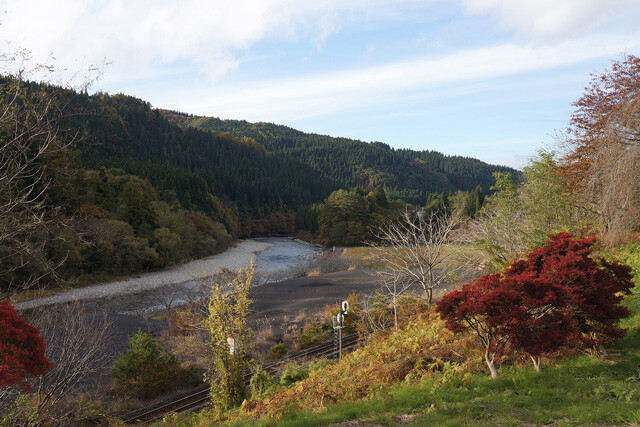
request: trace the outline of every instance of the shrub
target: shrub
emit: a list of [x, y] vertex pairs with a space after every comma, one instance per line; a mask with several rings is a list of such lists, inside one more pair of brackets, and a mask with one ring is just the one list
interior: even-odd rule
[[504, 352], [519, 350], [531, 356], [536, 370], [540, 370], [540, 356], [554, 351], [565, 345], [592, 347], [599, 347], [623, 336], [626, 331], [618, 326], [618, 321], [629, 316], [629, 310], [620, 304], [624, 294], [630, 294], [633, 286], [631, 279], [631, 267], [591, 257], [591, 248], [595, 238], [575, 240], [565, 232], [550, 236], [545, 245], [527, 255], [527, 259], [518, 261], [501, 273], [487, 275], [445, 296], [437, 305], [437, 309], [451, 331], [458, 332], [468, 328], [474, 331], [485, 347], [485, 359], [493, 377], [497, 376], [496, 362]]
[[250, 380], [250, 391], [252, 399], [261, 398], [266, 396], [270, 390], [274, 389], [274, 386], [278, 384], [276, 380], [272, 378], [269, 374], [262, 369], [259, 365]]
[[309, 371], [301, 366], [291, 362], [285, 368], [283, 372], [280, 380], [280, 384], [286, 387], [290, 387], [291, 385], [308, 377]]
[[301, 349], [306, 349], [320, 344], [329, 336], [329, 331], [325, 327], [326, 325], [316, 323], [308, 325], [303, 331], [298, 338], [298, 342]]
[[279, 358], [283, 357], [286, 353], [287, 352], [286, 348], [285, 343], [281, 342], [271, 347], [270, 352], [271, 350], [271, 355], [275, 358]]
[[311, 362], [308, 369], [309, 373], [326, 368], [326, 367], [334, 364], [336, 362], [325, 358], [321, 358]]
[[45, 343], [37, 328], [29, 324], [21, 317], [17, 313], [13, 307], [8, 301], [0, 301], [0, 389], [6, 387], [17, 384], [29, 391], [29, 387], [26, 381], [27, 377], [44, 375], [53, 365], [46, 357]]
[[183, 377], [186, 383], [191, 386], [197, 386], [203, 383], [203, 372], [198, 366], [194, 365], [190, 365], [185, 369], [183, 371]]
[[147, 333], [139, 332], [129, 337], [128, 342], [129, 347], [126, 353], [120, 355], [112, 367], [112, 375], [116, 380], [119, 386], [128, 392], [140, 397], [148, 397], [165, 390], [170, 387], [179, 367], [178, 361], [175, 355], [161, 346], [160, 342], [151, 338]]

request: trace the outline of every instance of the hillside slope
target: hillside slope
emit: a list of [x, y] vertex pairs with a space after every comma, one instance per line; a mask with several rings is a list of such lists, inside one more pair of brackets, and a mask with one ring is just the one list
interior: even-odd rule
[[359, 185], [371, 189], [382, 183], [393, 198], [401, 198], [411, 203], [425, 204], [427, 193], [445, 192], [461, 190], [469, 191], [480, 185], [486, 194], [493, 183], [492, 172], [510, 172], [516, 176], [519, 172], [509, 167], [490, 165], [476, 159], [460, 156], [447, 156], [435, 151], [418, 151], [406, 149], [394, 149], [381, 142], [366, 143], [362, 141], [301, 132], [290, 127], [268, 123], [253, 123], [236, 120], [223, 120], [213, 117], [200, 117], [162, 110], [163, 114], [173, 122], [184, 127], [208, 130], [218, 134], [225, 133], [239, 137], [248, 137], [265, 146], [267, 150], [283, 158], [304, 162], [326, 177], [337, 179], [341, 186], [348, 188]]
[[300, 205], [320, 201], [338, 187], [334, 181], [320, 176], [310, 167], [295, 160], [277, 158], [269, 153], [263, 146], [252, 141], [227, 135], [216, 135], [190, 128], [183, 129], [171, 123], [144, 101], [124, 95], [101, 95], [81, 96], [80, 106], [100, 112], [89, 117], [85, 122], [91, 136], [90, 141], [82, 147], [83, 160], [90, 167], [108, 166], [121, 168], [130, 173], [149, 178], [154, 186], [175, 191], [182, 202], [188, 205], [192, 202], [205, 211], [212, 210], [207, 198], [208, 192], [236, 203], [241, 211], [251, 210], [259, 215], [265, 211], [282, 210], [283, 204], [294, 209]]

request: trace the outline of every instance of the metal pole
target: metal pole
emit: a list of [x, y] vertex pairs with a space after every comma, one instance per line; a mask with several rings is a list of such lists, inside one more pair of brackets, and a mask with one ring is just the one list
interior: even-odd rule
[[342, 355], [341, 356], [342, 342], [342, 332], [341, 334], [342, 329], [341, 327], [338, 331], [339, 339], [339, 361], [341, 361]]

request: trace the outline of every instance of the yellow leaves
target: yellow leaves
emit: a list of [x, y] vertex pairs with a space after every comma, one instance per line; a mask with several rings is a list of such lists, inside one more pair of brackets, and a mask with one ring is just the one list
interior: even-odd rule
[[201, 322], [209, 335], [209, 346], [212, 351], [213, 365], [209, 369], [209, 376], [212, 380], [212, 396], [216, 408], [223, 410], [235, 404], [241, 403], [244, 396], [244, 383], [243, 376], [246, 363], [245, 354], [249, 350], [251, 331], [246, 322], [249, 311], [250, 300], [248, 296], [254, 271], [253, 261], [248, 268], [240, 269], [234, 279], [223, 286], [218, 283], [211, 284], [207, 317]]

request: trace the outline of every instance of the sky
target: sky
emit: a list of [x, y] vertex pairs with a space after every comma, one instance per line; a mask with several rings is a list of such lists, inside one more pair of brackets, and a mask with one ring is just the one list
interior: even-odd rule
[[[30, 64], [54, 64], [59, 81], [83, 81], [98, 68], [100, 77], [89, 90], [132, 95], [148, 101], [153, 106], [199, 115], [283, 124], [307, 132], [384, 142], [394, 147], [437, 151], [522, 168], [537, 150], [554, 148], [558, 133], [565, 129], [573, 111], [572, 102], [579, 98], [594, 72], [602, 72], [625, 54], [640, 55], [640, 0], [247, 0], [109, 0], [0, 0], [0, 41], [3, 53], [24, 49], [30, 53]], [[2, 64], [5, 70], [16, 64]]]

